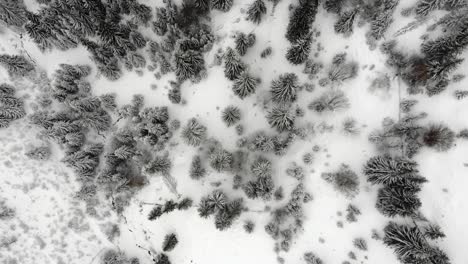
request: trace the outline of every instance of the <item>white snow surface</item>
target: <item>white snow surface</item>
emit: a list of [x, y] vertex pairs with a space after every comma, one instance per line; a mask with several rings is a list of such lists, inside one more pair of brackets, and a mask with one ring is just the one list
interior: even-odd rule
[[[302, 67], [289, 64], [284, 55], [290, 43], [284, 38], [291, 1], [281, 0], [273, 12], [270, 1], [265, 19], [259, 26], [245, 20], [241, 10], [246, 8], [251, 1], [235, 0], [233, 8], [227, 13], [213, 11], [211, 25], [218, 39], [211, 52], [206, 54], [205, 61], [210, 65], [218, 48], [233, 46], [233, 34], [237, 31], [256, 33], [256, 43], [242, 59], [249, 65], [250, 72], [263, 80], [255, 95], [240, 101], [231, 90], [232, 83], [225, 79], [222, 66], [209, 66], [207, 78], [196, 84], [185, 82], [182, 87], [182, 97], [186, 104], [172, 105], [167, 98], [168, 81], [175, 78], [172, 73], [158, 80], [147, 69], [142, 76], [127, 71], [120, 80], [112, 82], [98, 75], [88, 54], [83, 47], [65, 52], [57, 51], [41, 53], [32, 41], [5, 28], [1, 30], [0, 53], [17, 54], [27, 52], [50, 79], [60, 63], [93, 65], [93, 75], [89, 78], [95, 95], [116, 92], [118, 105], [128, 104], [134, 94], [144, 94], [146, 106], [170, 105], [170, 117], [179, 119], [183, 125], [191, 117], [198, 117], [208, 128], [209, 136], [219, 140], [227, 150], [235, 150], [237, 136], [233, 127], [227, 128], [221, 120], [221, 109], [230, 104], [240, 107], [243, 115], [241, 122], [247, 135], [269, 127], [266, 121], [263, 101], [269, 90], [271, 81], [281, 73], [294, 72], [298, 74], [301, 82], [312, 82], [316, 87], [313, 92], [300, 91], [298, 104], [304, 107], [307, 115], [299, 120], [299, 124], [312, 123], [316, 129], [314, 134], [303, 141], [295, 142], [284, 157], [276, 158], [273, 164], [275, 184], [283, 186], [286, 195], [295, 185], [295, 180], [285, 174], [286, 167], [293, 161], [300, 163], [303, 155], [317, 145], [322, 149], [314, 155], [313, 165], [307, 166], [306, 187], [313, 195], [313, 200], [305, 205], [306, 218], [303, 231], [294, 241], [289, 252], [277, 254], [273, 251], [274, 241], [263, 230], [271, 215], [262, 211], [266, 204], [274, 208], [282, 203], [247, 200], [248, 207], [259, 212], [246, 212], [226, 231], [216, 230], [212, 219], [199, 218], [196, 208], [164, 215], [155, 221], [148, 221], [147, 216], [154, 203], [177, 198], [164, 183], [162, 178], [155, 176], [149, 179], [149, 183], [133, 197], [122, 218], [118, 218], [105, 201], [99, 207], [101, 218], [92, 217], [85, 214], [85, 206], [72, 196], [80, 188], [72, 171], [60, 162], [63, 152], [53, 144], [54, 153], [48, 161], [40, 162], [28, 159], [24, 154], [28, 146], [41, 144], [41, 140], [35, 137], [38, 131], [25, 120], [17, 121], [9, 128], [0, 130], [0, 169], [0, 197], [18, 213], [15, 219], [0, 222], [0, 241], [13, 236], [17, 237], [17, 241], [8, 246], [0, 247], [0, 263], [37, 264], [49, 263], [80, 264], [96, 263], [105, 248], [119, 248], [131, 256], [139, 257], [142, 264], [152, 263], [146, 249], [160, 249], [164, 236], [170, 232], [176, 232], [180, 242], [169, 255], [172, 262], [177, 264], [244, 263], [275, 263], [278, 256], [283, 257], [287, 263], [303, 263], [303, 252], [312, 251], [326, 263], [338, 264], [348, 259], [348, 252], [355, 251], [357, 259], [351, 263], [368, 263], [393, 264], [399, 262], [393, 252], [380, 241], [370, 238], [374, 229], [380, 233], [389, 220], [375, 209], [377, 188], [367, 183], [362, 172], [362, 165], [378, 151], [368, 140], [368, 134], [380, 127], [384, 117], [398, 118], [399, 96], [417, 99], [416, 111], [424, 111], [429, 115], [424, 122], [443, 122], [455, 131], [468, 127], [468, 104], [466, 100], [454, 100], [453, 90], [466, 88], [468, 83], [466, 79], [451, 86], [439, 96], [407, 95], [405, 86], [395, 78], [393, 70], [385, 65], [386, 56], [377, 49], [370, 50], [365, 37], [367, 26], [359, 28], [355, 26], [353, 35], [347, 38], [335, 34], [333, 27], [336, 17], [320, 9], [313, 27], [322, 33], [313, 45], [312, 57], [317, 50], [317, 42], [324, 47], [316, 59], [324, 64], [325, 70], [337, 52], [347, 52], [347, 59], [359, 63], [359, 76], [338, 86], [350, 98], [351, 108], [343, 112], [316, 114], [306, 109], [307, 104], [331, 87], [318, 86], [318, 79], [309, 81], [302, 71]], [[421, 192], [422, 212], [430, 221], [438, 223], [447, 236], [436, 244], [447, 253], [454, 264], [468, 263], [468, 252], [465, 248], [468, 243], [468, 208], [466, 189], [468, 185], [468, 141], [457, 140], [456, 145], [447, 152], [439, 152], [425, 148], [415, 156], [421, 172], [428, 180]], [[213, 188], [209, 182], [222, 181], [221, 188], [232, 197], [243, 197], [242, 190], [232, 190], [232, 175], [209, 171], [209, 175], [199, 182], [191, 179], [188, 174], [191, 159], [197, 150], [183, 143], [178, 133], [171, 140], [170, 153], [173, 164], [171, 175], [176, 180], [178, 193], [192, 198], [196, 202]], [[351, 202], [320, 177], [321, 173], [335, 170], [344, 162], [359, 174], [360, 192]], [[400, 37], [398, 44], [408, 50], [419, 50], [419, 36], [428, 25], [423, 26]], [[388, 74], [391, 78], [391, 87], [388, 92], [377, 93], [369, 91], [370, 82], [379, 74]], [[340, 132], [341, 122], [350, 116], [357, 120], [361, 131], [359, 135], [346, 135]], [[37, 91], [37, 83], [15, 80], [21, 97], [32, 99]], [[388, 37], [409, 22], [409, 18], [399, 18], [399, 12], [413, 1], [402, 1], [395, 12], [395, 22], [387, 33]], [[357, 222], [349, 223], [345, 220], [346, 208], [349, 203], [355, 204], [362, 212]], [[121, 235], [110, 242], [103, 231], [112, 223], [118, 223]], [[368, 243], [368, 251], [360, 251], [354, 248], [352, 242], [355, 237], [363, 237]], [[254, 220], [256, 227], [252, 234], [245, 233], [242, 226], [246, 219]], [[273, 47], [273, 55], [263, 60], [258, 54], [267, 46]], [[0, 67], [0, 82], [13, 82], [4, 69]], [[334, 132], [324, 132], [317, 128], [322, 124], [333, 125]], [[468, 65], [466, 61], [457, 72], [466, 73]], [[140, 2], [153, 6], [161, 4], [146, 0]], [[29, 8], [34, 9], [34, 1], [26, 1]], [[343, 229], [337, 226], [338, 221], [343, 221]], [[28, 114], [35, 110], [28, 104]], [[157, 88], [151, 89], [153, 83]]]

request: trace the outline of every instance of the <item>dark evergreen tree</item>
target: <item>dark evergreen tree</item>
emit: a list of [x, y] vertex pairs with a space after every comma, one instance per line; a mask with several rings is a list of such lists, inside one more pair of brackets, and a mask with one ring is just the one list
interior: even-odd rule
[[233, 165], [233, 154], [223, 149], [216, 149], [210, 154], [209, 158], [210, 160], [210, 164], [212, 168], [219, 172], [231, 170]]
[[232, 48], [228, 48], [224, 55], [225, 63], [225, 67], [224, 71], [225, 75], [229, 80], [233, 80], [237, 79], [246, 68], [244, 64], [240, 59], [238, 55]]
[[0, 2], [0, 21], [2, 21], [11, 26], [22, 27], [27, 21], [26, 10], [24, 6], [23, 0], [4, 0]]
[[191, 178], [196, 180], [202, 178], [206, 175], [206, 170], [203, 166], [201, 159], [199, 155], [197, 155], [193, 157], [191, 164], [189, 173]]
[[158, 173], [165, 176], [169, 174], [172, 166], [172, 162], [171, 161], [167, 155], [159, 156], [160, 155], [156, 156], [146, 165], [145, 170], [147, 173], [152, 174]]
[[436, 247], [429, 245], [424, 236], [417, 226], [401, 225], [391, 222], [384, 229], [385, 236], [384, 236], [383, 240], [386, 245], [393, 248], [399, 259], [405, 264], [422, 263], [450, 264], [450, 261], [447, 256], [443, 251]]
[[150, 220], [150, 221], [154, 220], [158, 218], [164, 214], [162, 210], [162, 206], [158, 205], [154, 207], [150, 212], [148, 216], [148, 220]]
[[205, 197], [201, 199], [199, 204], [198, 207], [198, 212], [200, 217], [206, 218], [215, 213], [216, 210], [212, 203], [210, 203], [208, 198], [206, 197]]
[[334, 26], [335, 32], [343, 34], [348, 35], [353, 32], [353, 27], [354, 21], [357, 13], [356, 9], [351, 11], [347, 11], [342, 13], [337, 21]]
[[295, 101], [297, 97], [298, 82], [298, 78], [296, 74], [292, 73], [281, 74], [277, 79], [273, 80], [271, 84], [271, 90], [272, 98], [273, 102], [282, 104], [286, 103], [290, 103]]
[[182, 81], [189, 79], [193, 79], [199, 76], [200, 72], [204, 69], [204, 60], [202, 55], [200, 52], [193, 50], [188, 50], [184, 51], [179, 49], [179, 50], [175, 52], [174, 56], [175, 66], [175, 72], [178, 79]]
[[210, 10], [211, 6], [211, 0], [195, 0], [195, 4], [196, 8], [197, 8], [202, 12], [206, 12]]
[[432, 124], [424, 130], [422, 137], [423, 141], [426, 146], [431, 147], [439, 151], [446, 151], [450, 149], [453, 145], [455, 138], [455, 133], [447, 127], [443, 125], [439, 124]]
[[248, 48], [253, 46], [255, 42], [256, 38], [254, 34], [252, 33], [251, 33], [247, 35], [245, 33], [241, 32], [242, 33], [238, 33], [235, 40], [236, 49], [239, 54], [239, 55], [244, 56], [246, 53]]
[[243, 99], [248, 96], [254, 93], [255, 93], [256, 88], [257, 84], [257, 79], [252, 76], [246, 71], [243, 71], [235, 80], [232, 88], [234, 92], [239, 98]]
[[231, 9], [234, 0], [211, 0], [211, 2], [212, 8], [217, 9], [223, 12], [227, 12]]
[[341, 13], [343, 4], [346, 1], [342, 0], [326, 0], [324, 3], [324, 9], [328, 12], [332, 13], [339, 14]]
[[298, 40], [297, 43], [293, 44], [292, 45], [288, 50], [286, 54], [286, 59], [287, 57], [288, 61], [295, 65], [301, 64], [305, 62], [308, 58], [310, 52], [312, 39], [312, 38], [310, 34], [303, 39]]
[[22, 77], [33, 71], [35, 68], [33, 64], [24, 57], [19, 55], [12, 55], [2, 54], [4, 55], [0, 55], [0, 65], [4, 66], [12, 77]]
[[22, 100], [15, 97], [15, 89], [13, 86], [6, 84], [0, 84], [0, 128], [4, 128], [9, 126], [12, 121], [19, 119], [25, 116], [26, 114], [24, 107], [24, 104]]
[[294, 127], [295, 116], [291, 110], [287, 107], [281, 106], [277, 107], [274, 107], [267, 115], [267, 119], [270, 126], [280, 132], [289, 131], [293, 129]]
[[189, 209], [192, 205], [193, 204], [193, 200], [187, 197], [183, 199], [178, 203], [177, 208], [179, 210], [185, 210]]
[[301, 39], [304, 39], [310, 32], [311, 27], [315, 19], [318, 7], [318, 0], [312, 0], [308, 1], [300, 1], [300, 4], [294, 10], [290, 18], [287, 29], [286, 37], [290, 42], [295, 43]]
[[406, 189], [393, 186], [387, 186], [380, 189], [378, 193], [376, 207], [383, 215], [391, 217], [398, 216], [414, 216], [421, 205], [420, 201], [415, 190], [406, 190]]
[[434, 224], [430, 224], [423, 228], [424, 232], [424, 236], [432, 240], [433, 240], [446, 237], [445, 236], [439, 225]]
[[182, 137], [186, 142], [188, 145], [195, 146], [199, 146], [202, 142], [202, 141], [206, 139], [207, 135], [207, 128], [203, 125], [197, 120], [197, 119], [193, 118], [188, 121], [187, 125], [183, 128], [182, 133]]
[[417, 163], [413, 161], [406, 158], [400, 157], [381, 156], [371, 157], [364, 167], [364, 174], [368, 177], [367, 180], [373, 184], [396, 185], [407, 185], [412, 183], [419, 184], [423, 183], [426, 181], [424, 177], [420, 176], [417, 167]]
[[265, 13], [266, 14], [267, 11], [266, 6], [263, 0], [255, 0], [249, 7], [247, 11], [247, 20], [249, 20], [257, 24], [261, 23], [262, 17]]
[[171, 234], [167, 234], [164, 239], [162, 247], [163, 251], [167, 252], [168, 251], [172, 251], [176, 245], [177, 245], [178, 241], [176, 234], [172, 233]]
[[223, 122], [225, 122], [228, 127], [233, 125], [240, 121], [241, 117], [241, 113], [239, 108], [231, 105], [231, 106], [226, 107], [222, 112], [222, 118]]

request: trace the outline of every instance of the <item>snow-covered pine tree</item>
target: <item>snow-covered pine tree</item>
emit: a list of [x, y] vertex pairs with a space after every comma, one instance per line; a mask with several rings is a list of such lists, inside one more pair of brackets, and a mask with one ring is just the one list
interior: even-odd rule
[[292, 45], [288, 50], [286, 54], [286, 59], [287, 57], [288, 61], [295, 65], [301, 64], [305, 62], [308, 58], [310, 52], [312, 39], [311, 33], [303, 39], [298, 40], [297, 43], [293, 44]]
[[278, 78], [273, 80], [271, 84], [271, 90], [272, 98], [273, 102], [281, 104], [285, 104], [294, 102], [297, 97], [297, 90], [299, 86], [298, 83], [298, 76], [294, 73], [286, 73], [279, 76]]
[[293, 11], [290, 18], [287, 29], [286, 37], [290, 42], [295, 43], [299, 40], [305, 38], [305, 36], [309, 34], [312, 25], [315, 20], [316, 13], [318, 8], [318, 0], [312, 0], [308, 1], [300, 1], [299, 5]]
[[19, 55], [14, 55], [2, 54], [4, 55], [0, 55], [0, 65], [1, 65], [6, 68], [11, 77], [23, 77], [34, 70], [35, 69], [34, 65], [23, 56]]
[[263, 0], [255, 0], [249, 7], [247, 11], [247, 20], [249, 20], [257, 24], [259, 24], [261, 21], [264, 14], [266, 14], [267, 11], [266, 6]]
[[283, 106], [275, 106], [267, 115], [267, 119], [270, 126], [280, 132], [289, 131], [293, 129], [295, 120], [295, 116], [289, 107]]
[[240, 60], [239, 56], [233, 49], [229, 47], [224, 54], [225, 66], [224, 72], [226, 77], [230, 80], [234, 80], [238, 78], [241, 74], [243, 72], [247, 69], [244, 63]]
[[217, 9], [223, 12], [228, 12], [231, 8], [233, 4], [234, 0], [211, 0], [211, 2], [212, 8]]

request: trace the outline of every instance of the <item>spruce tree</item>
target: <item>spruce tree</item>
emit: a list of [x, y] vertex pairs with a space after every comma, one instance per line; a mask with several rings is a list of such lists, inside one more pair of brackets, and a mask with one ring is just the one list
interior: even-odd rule
[[226, 107], [222, 112], [222, 118], [223, 122], [225, 122], [228, 127], [233, 125], [237, 123], [241, 118], [241, 113], [239, 108], [231, 105], [231, 106]]
[[356, 16], [357, 12], [356, 10], [351, 10], [353, 11], [347, 11], [342, 13], [339, 18], [337, 22], [335, 23], [334, 28], [335, 32], [343, 34], [348, 35], [353, 32], [353, 28], [354, 20]]
[[290, 42], [295, 43], [301, 39], [305, 38], [310, 32], [311, 27], [313, 22], [314, 22], [318, 7], [318, 0], [311, 0], [309, 1], [300, 1], [299, 5], [294, 10], [290, 18], [287, 29], [286, 37]]
[[6, 24], [11, 26], [22, 27], [27, 21], [28, 20], [26, 14], [27, 12], [24, 6], [23, 0], [4, 0], [0, 2], [0, 20], [5, 22]]
[[249, 20], [257, 24], [261, 23], [262, 17], [265, 13], [266, 14], [267, 11], [266, 6], [263, 0], [255, 0], [249, 7], [247, 11], [247, 20]]
[[279, 107], [274, 107], [267, 115], [267, 119], [270, 126], [280, 132], [289, 131], [293, 129], [294, 125], [295, 117], [291, 110], [287, 107], [281, 106], [277, 106]]
[[272, 81], [271, 87], [271, 91], [272, 97], [273, 102], [282, 104], [287, 103], [291, 103], [295, 101], [297, 97], [298, 82], [298, 78], [296, 74], [292, 73], [288, 73], [280, 75], [277, 79]]
[[387, 186], [380, 189], [378, 193], [376, 207], [383, 215], [391, 217], [398, 216], [414, 216], [419, 208], [421, 207], [421, 202], [417, 196], [416, 190], [406, 190], [402, 188], [393, 186]]
[[162, 247], [163, 251], [167, 252], [168, 251], [172, 251], [175, 247], [177, 245], [178, 241], [176, 234], [172, 233], [171, 234], [167, 234], [164, 239]]
[[426, 128], [425, 127], [422, 137], [424, 144], [429, 147], [436, 149], [438, 151], [446, 151], [450, 149], [453, 145], [455, 138], [455, 133], [447, 127], [441, 124], [433, 124]]
[[17, 55], [12, 55], [2, 54], [4, 55], [0, 55], [0, 65], [4, 66], [12, 77], [22, 77], [26, 75], [34, 70], [34, 65], [23, 56]]
[[311, 35], [309, 34], [303, 39], [298, 40], [298, 42], [294, 44], [289, 48], [287, 52], [286, 57], [288, 61], [295, 65], [301, 64], [305, 62], [308, 58], [310, 52], [312, 39]]
[[241, 32], [242, 33], [238, 33], [235, 40], [236, 48], [237, 52], [242, 56], [244, 56], [246, 53], [248, 48], [254, 45], [256, 38], [254, 34], [252, 33], [251, 33], [247, 35], [245, 33]]
[[245, 71], [240, 74], [238, 78], [236, 78], [234, 82], [233, 87], [234, 94], [235, 94], [241, 99], [243, 99], [248, 96], [254, 93], [255, 93], [256, 88], [257, 84], [257, 80], [246, 71]]
[[182, 131], [182, 137], [186, 142], [188, 145], [195, 146], [199, 146], [202, 142], [202, 141], [206, 139], [207, 135], [207, 128], [203, 125], [197, 120], [197, 119], [193, 118], [188, 121], [188, 122]]
[[212, 8], [217, 9], [223, 12], [227, 12], [231, 9], [234, 0], [211, 0]]
[[246, 68], [245, 64], [241, 61], [238, 55], [232, 48], [228, 48], [225, 54], [224, 55], [225, 63], [225, 67], [224, 72], [226, 77], [230, 80], [234, 80], [240, 76], [241, 74]]
[[205, 176], [206, 174], [206, 170], [203, 166], [200, 156], [197, 155], [193, 157], [191, 164], [189, 173], [191, 178], [197, 180]]

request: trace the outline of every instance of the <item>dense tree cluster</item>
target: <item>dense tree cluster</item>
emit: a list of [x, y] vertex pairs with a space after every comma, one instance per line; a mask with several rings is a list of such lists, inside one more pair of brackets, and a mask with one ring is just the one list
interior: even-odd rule
[[22, 27], [27, 21], [27, 11], [24, 5], [24, 4], [23, 0], [5, 0], [1, 2], [0, 3], [0, 21], [2, 21], [8, 25], [11, 26]]
[[235, 80], [240, 77], [242, 72], [243, 73], [246, 69], [246, 65], [240, 60], [239, 56], [236, 51], [235, 52], [232, 48], [228, 48], [225, 53], [224, 55], [225, 65], [224, 72], [226, 77], [230, 80]]
[[253, 22], [254, 23], [258, 24], [261, 22], [262, 18], [266, 13], [267, 11], [266, 6], [263, 0], [255, 0], [249, 7], [247, 11], [247, 20], [249, 20]]
[[0, 84], [0, 128], [4, 128], [9, 126], [12, 121], [19, 119], [25, 116], [26, 114], [23, 101], [15, 96], [16, 91], [14, 87], [8, 84], [2, 83], [4, 84]]
[[212, 215], [214, 215], [215, 221], [215, 225], [217, 229], [222, 231], [228, 229], [233, 223], [241, 214], [244, 209], [244, 203], [241, 198], [232, 200], [229, 200], [225, 193], [220, 190], [216, 190], [207, 196], [203, 197], [200, 201], [198, 208], [198, 212], [200, 217], [207, 218]]
[[252, 47], [255, 43], [256, 39], [255, 34], [252, 33], [246, 34], [242, 32], [241, 32], [236, 35], [235, 44], [236, 51], [237, 51], [239, 55], [244, 56], [246, 53], [248, 48]]
[[11, 77], [23, 77], [32, 72], [35, 68], [33, 64], [27, 59], [23, 56], [19, 55], [14, 55], [2, 54], [4, 55], [0, 55], [0, 65], [1, 65], [6, 68], [7, 71]]
[[194, 146], [198, 146], [206, 139], [207, 135], [207, 129], [204, 125], [200, 123], [200, 121], [194, 118], [193, 118], [188, 121], [188, 122], [182, 131], [182, 137], [188, 145]]
[[313, 22], [314, 22], [318, 7], [318, 0], [311, 0], [309, 1], [303, 0], [299, 1], [299, 5], [295, 7], [292, 13], [287, 27], [286, 38], [292, 43], [297, 43], [299, 40], [304, 39], [310, 33]]
[[163, 214], [167, 214], [174, 211], [175, 210], [185, 210], [189, 209], [192, 205], [193, 203], [192, 199], [188, 198], [184, 198], [177, 202], [176, 202], [172, 200], [167, 200], [164, 204], [160, 205], [159, 204], [152, 208], [148, 215], [148, 220], [152, 221], [157, 219], [163, 215]]
[[233, 92], [241, 99], [243, 99], [249, 96], [254, 93], [255, 93], [258, 81], [258, 80], [249, 74], [248, 72], [244, 71], [235, 79], [233, 86]]
[[447, 255], [442, 250], [435, 246], [430, 244], [425, 238], [424, 235], [418, 227], [404, 224], [398, 224], [394, 222], [390, 222], [384, 229], [385, 236], [384, 236], [383, 240], [386, 245], [394, 249], [394, 251], [397, 255], [400, 261], [405, 264], [422, 263], [432, 263], [449, 264], [451, 263]]
[[426, 179], [420, 175], [415, 162], [406, 158], [400, 157], [382, 156], [378, 156], [370, 159], [364, 167], [364, 172], [369, 182], [373, 184], [382, 184], [384, 187], [379, 190], [377, 200], [377, 207], [382, 214], [392, 217], [397, 215], [404, 216], [414, 216], [421, 205], [421, 203], [417, 195]]
[[254, 178], [253, 180], [249, 181], [244, 184], [243, 189], [245, 193], [249, 198], [253, 199], [260, 198], [264, 200], [270, 200], [272, 196], [275, 187], [273, 181], [272, 174], [271, 161], [270, 161], [264, 157], [260, 156], [253, 161], [250, 170]]
[[311, 48], [312, 37], [310, 33], [304, 37], [298, 40], [297, 43], [292, 44], [291, 47], [287, 50], [286, 57], [288, 61], [295, 65], [301, 64], [305, 62], [308, 58]]

